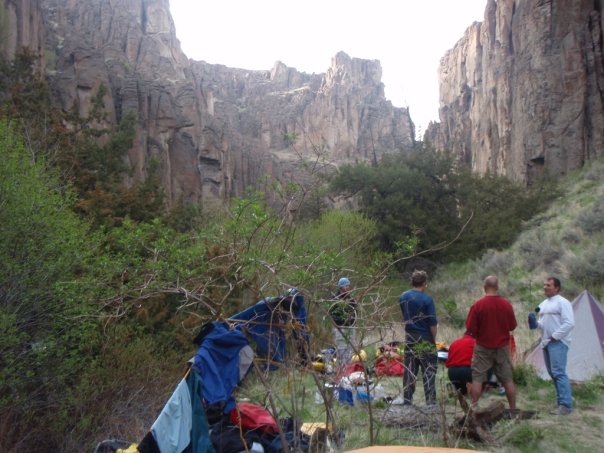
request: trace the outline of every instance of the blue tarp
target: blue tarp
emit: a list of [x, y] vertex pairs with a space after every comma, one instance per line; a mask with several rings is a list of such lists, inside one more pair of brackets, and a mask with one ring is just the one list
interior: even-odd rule
[[251, 307], [231, 317], [230, 320], [236, 323], [238, 327], [248, 334], [256, 344], [256, 355], [269, 360], [269, 364], [273, 369], [275, 363], [281, 363], [285, 360], [286, 344], [286, 330], [290, 329], [297, 344], [299, 354], [307, 355], [309, 334], [306, 329], [306, 320], [307, 314], [303, 294], [292, 288], [285, 295], [263, 299]]
[[251, 360], [243, 374], [240, 369], [240, 356], [245, 348], [250, 348], [248, 341], [244, 334], [239, 329], [232, 329], [224, 322], [214, 321], [210, 332], [205, 336], [194, 358], [194, 365], [199, 370], [203, 383], [203, 394], [206, 404], [210, 405], [220, 402], [226, 402], [225, 414], [236, 406], [232, 393], [243, 378], [245, 373], [251, 364]]

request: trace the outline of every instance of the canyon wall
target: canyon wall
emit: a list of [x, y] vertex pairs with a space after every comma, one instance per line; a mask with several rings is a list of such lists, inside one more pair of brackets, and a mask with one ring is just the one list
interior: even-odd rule
[[[377, 161], [381, 155], [414, 146], [414, 127], [407, 109], [395, 108], [385, 97], [380, 62], [353, 58], [342, 52], [335, 54], [325, 74], [305, 74], [280, 62], [265, 71], [238, 69], [188, 59], [181, 50], [167, 0], [3, 0], [12, 42], [4, 48], [8, 56], [22, 47], [35, 48], [43, 58], [46, 76], [58, 106], [66, 110], [75, 109], [86, 116], [101, 85], [108, 89], [104, 98], [107, 127], [116, 124], [127, 112], [134, 111], [138, 117], [136, 142], [128, 157], [135, 171], [126, 184], [145, 178], [150, 158], [160, 163], [162, 183], [169, 203], [183, 201], [221, 204], [249, 189], [270, 189], [272, 182], [303, 181], [310, 168], [326, 171], [344, 162]], [[200, 17], [200, 27], [205, 19]]]
[[424, 137], [438, 149], [451, 151], [475, 172], [501, 174], [529, 184], [544, 171], [554, 175], [565, 174], [604, 154], [604, 69], [603, 60], [602, 9], [600, 0], [488, 0], [483, 22], [472, 24], [458, 43], [441, 59], [439, 73], [440, 94], [439, 123], [431, 123]]

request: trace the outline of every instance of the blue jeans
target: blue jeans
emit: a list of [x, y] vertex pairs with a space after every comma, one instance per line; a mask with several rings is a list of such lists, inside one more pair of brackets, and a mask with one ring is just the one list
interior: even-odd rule
[[557, 396], [557, 405], [561, 405], [572, 409], [572, 394], [570, 381], [566, 373], [566, 369], [568, 348], [562, 341], [551, 341], [543, 350], [545, 363], [548, 372], [554, 383]]

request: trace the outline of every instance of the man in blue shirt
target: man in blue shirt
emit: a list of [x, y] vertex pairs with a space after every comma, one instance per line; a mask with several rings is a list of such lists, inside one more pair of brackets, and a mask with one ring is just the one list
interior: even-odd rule
[[403, 384], [403, 404], [408, 405], [412, 403], [418, 373], [421, 367], [426, 404], [431, 406], [436, 404], [436, 391], [435, 382], [437, 367], [437, 357], [435, 343], [437, 332], [437, 318], [433, 299], [425, 293], [427, 286], [427, 275], [425, 271], [416, 270], [412, 273], [411, 280], [412, 289], [401, 294], [399, 301], [405, 325], [405, 346]]

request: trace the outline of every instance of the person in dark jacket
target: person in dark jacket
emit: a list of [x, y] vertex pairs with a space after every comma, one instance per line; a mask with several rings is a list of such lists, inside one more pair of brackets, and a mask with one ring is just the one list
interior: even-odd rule
[[408, 405], [412, 404], [416, 383], [416, 379], [421, 368], [423, 381], [425, 400], [427, 405], [431, 406], [436, 404], [436, 391], [435, 382], [437, 367], [437, 356], [435, 344], [437, 332], [437, 320], [435, 307], [433, 299], [425, 293], [427, 286], [427, 275], [425, 271], [416, 270], [412, 273], [411, 280], [412, 289], [401, 294], [399, 302], [405, 324], [405, 340], [403, 386], [403, 404]]
[[357, 315], [357, 303], [351, 295], [351, 282], [347, 277], [341, 277], [338, 282], [337, 292], [333, 296], [333, 302], [329, 308], [329, 314], [333, 323], [333, 328], [338, 368], [342, 368], [345, 365], [350, 362], [354, 352], [354, 344], [356, 339], [355, 332], [355, 327]]

